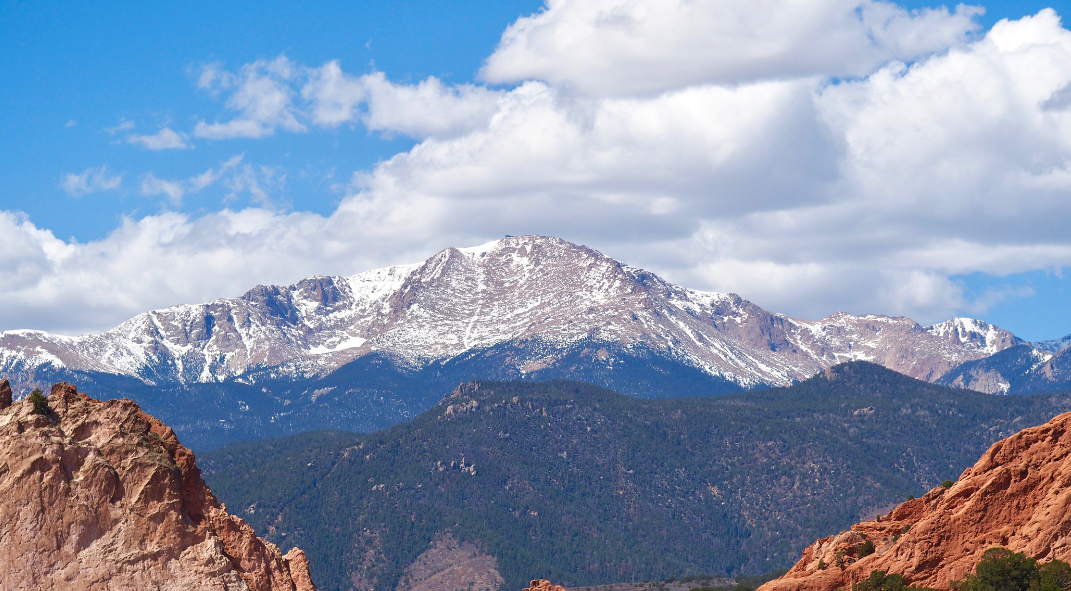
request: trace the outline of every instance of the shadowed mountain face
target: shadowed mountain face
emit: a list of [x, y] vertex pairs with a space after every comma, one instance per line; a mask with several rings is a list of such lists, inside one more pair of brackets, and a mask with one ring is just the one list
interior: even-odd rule
[[1026, 345], [1018, 345], [982, 359], [963, 363], [937, 380], [940, 384], [998, 394], [1030, 394], [1048, 392], [1071, 391], [1071, 348], [1065, 348], [1055, 354]]
[[573, 586], [704, 573], [716, 575], [765, 572], [791, 564], [805, 545], [959, 474], [997, 439], [1071, 409], [1070, 396], [997, 397], [924, 383], [870, 363], [840, 365], [792, 387], [705, 398], [641, 400], [576, 382], [508, 383], [479, 382], [459, 388], [429, 411], [406, 423], [373, 434], [311, 433], [292, 438], [236, 444], [203, 456], [207, 479], [222, 498], [268, 538], [301, 545], [309, 552], [315, 578], [325, 588], [389, 589], [421, 567], [444, 537], [474, 545], [510, 588], [522, 588], [531, 577], [542, 576]]

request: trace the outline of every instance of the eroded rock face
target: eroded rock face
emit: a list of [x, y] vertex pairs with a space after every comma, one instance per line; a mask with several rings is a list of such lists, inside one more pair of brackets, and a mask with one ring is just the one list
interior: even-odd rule
[[49, 415], [34, 414], [31, 404], [18, 401], [0, 412], [0, 543], [0, 589], [141, 590], [314, 591], [304, 554], [296, 548], [284, 556], [275, 545], [259, 539], [249, 525], [228, 513], [203, 482], [191, 451], [180, 444], [172, 430], [128, 400], [95, 401], [66, 383], [54, 385], [49, 398]]
[[[803, 551], [802, 559], [783, 577], [761, 586], [760, 591], [812, 590], [829, 591], [865, 579], [874, 569], [902, 575], [911, 584], [943, 589], [972, 570], [986, 549], [999, 545], [1044, 562], [1052, 559], [1071, 560], [1071, 413], [1065, 413], [1038, 427], [1029, 428], [994, 444], [973, 467], [967, 469], [950, 489], [935, 488], [921, 498], [905, 502], [879, 521], [865, 521], [838, 535], [820, 539]], [[860, 550], [868, 540], [874, 543], [875, 553], [860, 559]]]

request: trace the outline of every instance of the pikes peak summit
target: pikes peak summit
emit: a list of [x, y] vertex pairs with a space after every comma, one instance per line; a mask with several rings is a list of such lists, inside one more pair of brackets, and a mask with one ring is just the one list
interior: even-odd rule
[[925, 327], [907, 318], [839, 313], [813, 322], [767, 311], [737, 295], [698, 291], [674, 285], [650, 272], [623, 264], [594, 250], [553, 237], [513, 236], [472, 248], [447, 248], [421, 263], [377, 269], [349, 277], [312, 277], [289, 286], [257, 286], [242, 296], [145, 312], [103, 333], [72, 337], [31, 330], [0, 332], [0, 372], [23, 385], [41, 381], [34, 376], [47, 369], [131, 377], [156, 386], [236, 381], [251, 384], [267, 378], [301, 380], [323, 376], [373, 352], [411, 370], [478, 352], [501, 349], [502, 372], [522, 377], [556, 366], [570, 351], [584, 353], [607, 370], [628, 356], [658, 359], [697, 370], [735, 389], [790, 384], [848, 359], [867, 360], [920, 379], [932, 382], [962, 362], [980, 359], [1024, 342], [1009, 332], [974, 319], [960, 318]]

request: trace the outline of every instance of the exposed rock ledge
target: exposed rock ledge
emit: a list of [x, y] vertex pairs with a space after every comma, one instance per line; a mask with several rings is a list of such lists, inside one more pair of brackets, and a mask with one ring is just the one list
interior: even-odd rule
[[127, 590], [314, 591], [304, 553], [296, 547], [284, 556], [277, 546], [258, 538], [249, 524], [227, 513], [203, 482], [191, 451], [180, 444], [172, 430], [128, 400], [95, 401], [63, 382], [54, 386], [48, 399], [51, 410], [47, 416], [34, 413], [31, 403], [2, 401], [0, 413], [0, 544], [0, 589]]
[[[804, 550], [801, 560], [782, 578], [766, 583], [758, 591], [829, 591], [865, 579], [873, 569], [902, 575], [909, 584], [943, 589], [973, 569], [987, 548], [1001, 546], [1044, 562], [1052, 559], [1071, 560], [1071, 413], [1065, 413], [1040, 426], [1029, 428], [994, 444], [973, 467], [967, 469], [950, 489], [935, 488], [921, 498], [905, 502], [880, 521], [865, 521], [835, 536], [820, 539]], [[875, 554], [859, 559], [858, 552], [867, 539], [875, 544]]]

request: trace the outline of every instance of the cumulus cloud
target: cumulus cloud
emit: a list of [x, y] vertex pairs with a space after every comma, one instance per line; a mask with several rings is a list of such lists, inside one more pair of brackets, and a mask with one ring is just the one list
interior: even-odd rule
[[147, 149], [155, 151], [171, 149], [186, 149], [191, 147], [186, 141], [185, 136], [173, 130], [168, 127], [164, 127], [155, 134], [147, 135], [142, 135], [134, 134], [130, 135], [125, 139], [129, 143], [139, 145]]
[[76, 197], [91, 193], [117, 189], [121, 185], [122, 176], [118, 174], [111, 174], [106, 166], [88, 168], [79, 173], [67, 173], [61, 180], [60, 186], [69, 196]]
[[345, 74], [337, 60], [315, 67], [301, 66], [282, 56], [271, 61], [259, 61], [242, 67], [236, 75], [215, 64], [204, 67], [198, 79], [197, 85], [217, 95], [226, 95], [226, 106], [241, 113], [230, 121], [212, 123], [198, 122], [193, 135], [209, 139], [258, 138], [272, 136], [277, 128], [292, 132], [306, 132], [307, 124], [327, 128], [350, 124], [361, 124], [371, 131], [406, 135], [417, 139], [452, 137], [485, 126], [496, 109], [496, 102], [503, 92], [469, 84], [449, 86], [432, 76], [413, 85], [392, 83], [382, 71], [356, 76]]
[[951, 13], [945, 8], [908, 11], [892, 3], [870, 0], [762, 0], [705, 2], [681, 2], [677, 0], [548, 0], [544, 10], [511, 24], [482, 70], [482, 78], [493, 83], [510, 83], [536, 79], [593, 96], [638, 93], [656, 93], [696, 84], [729, 84], [759, 80], [819, 76], [862, 76], [891, 59], [911, 60], [964, 43], [978, 27], [974, 20], [984, 9], [960, 5]]
[[[687, 286], [739, 293], [770, 309], [812, 319], [839, 310], [901, 314], [932, 322], [1025, 294], [1012, 290], [970, 295], [955, 276], [980, 272], [999, 275], [1070, 266], [1071, 172], [1071, 36], [1051, 9], [1021, 20], [1000, 22], [984, 35], [971, 38], [973, 10], [907, 12], [879, 2], [747, 2], [674, 3], [664, 15], [644, 15], [639, 3], [584, 2], [552, 1], [545, 11], [511, 26], [484, 73], [489, 80], [527, 80], [505, 90], [443, 83], [432, 78], [411, 86], [392, 83], [382, 74], [347, 75], [336, 61], [312, 69], [282, 59], [255, 62], [232, 74], [215, 65], [202, 71], [197, 82], [238, 113], [218, 129], [299, 130], [359, 123], [380, 132], [409, 134], [421, 141], [414, 147], [353, 176], [352, 188], [332, 214], [284, 213], [265, 206], [193, 217], [170, 213], [127, 221], [106, 239], [86, 244], [66, 243], [18, 216], [6, 216], [0, 274], [21, 274], [25, 291], [0, 296], [0, 323], [32, 318], [69, 331], [79, 322], [104, 327], [147, 308], [240, 293], [255, 283], [288, 282], [313, 274], [350, 274], [378, 265], [417, 261], [448, 245], [470, 245], [505, 234], [548, 233], [586, 244]], [[181, 182], [144, 177], [141, 190], [172, 199], [217, 182], [256, 201], [285, 180], [285, 170], [243, 163], [238, 159]], [[82, 319], [50, 315], [55, 297], [95, 311]], [[591, 36], [591, 55], [566, 52], [577, 31]], [[627, 33], [638, 48], [664, 46], [656, 52], [615, 48], [616, 38]], [[539, 75], [528, 53], [557, 66]], [[722, 63], [713, 50], [740, 43]], [[698, 63], [694, 71], [674, 65], [691, 57]]]
[[405, 251], [405, 241], [394, 240], [384, 248], [370, 239], [378, 233], [366, 225], [378, 216], [341, 211], [327, 217], [309, 213], [282, 214], [258, 207], [237, 211], [226, 210], [197, 217], [170, 212], [135, 220], [127, 219], [106, 238], [86, 243], [63, 242], [22, 215], [0, 211], [0, 280], [10, 287], [0, 293], [0, 322], [6, 328], [29, 327], [73, 334], [109, 328], [120, 320], [149, 309], [240, 294], [258, 283], [285, 283], [307, 275], [360, 271], [390, 256], [414, 257], [423, 255], [423, 249]]
[[495, 111], [497, 102], [502, 92], [472, 85], [446, 86], [436, 77], [430, 77], [413, 86], [391, 83], [381, 71], [357, 77], [349, 76], [343, 73], [337, 60], [309, 72], [309, 79], [300, 92], [308, 102], [311, 119], [317, 125], [329, 127], [360, 121], [368, 130], [402, 134], [416, 138], [455, 136], [485, 126]]

